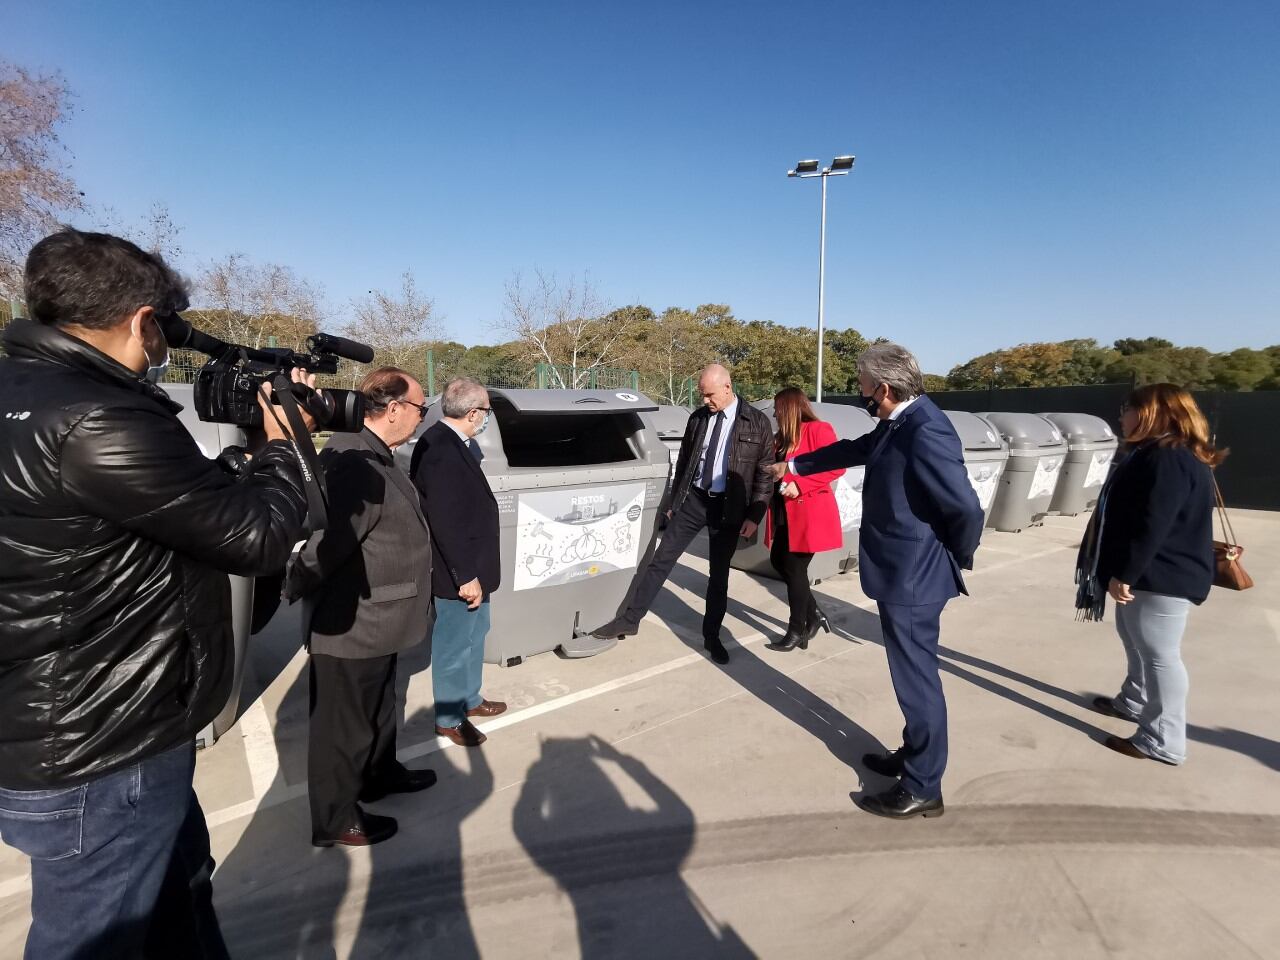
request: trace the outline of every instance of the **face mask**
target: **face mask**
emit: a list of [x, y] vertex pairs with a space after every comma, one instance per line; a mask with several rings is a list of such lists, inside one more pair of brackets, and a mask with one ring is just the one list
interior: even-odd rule
[[877, 417], [881, 401], [875, 399], [875, 393], [878, 389], [878, 387], [873, 390], [873, 394], [870, 396], [860, 394], [860, 400], [862, 405], [872, 417]]
[[478, 436], [487, 430], [490, 420], [490, 413], [486, 411], [483, 419], [480, 425], [473, 436]]
[[164, 377], [169, 365], [169, 352], [167, 343], [161, 332], [161, 341], [164, 345], [164, 353], [162, 361], [157, 364], [153, 359], [146, 345], [145, 339], [141, 341], [142, 348], [149, 364], [143, 375], [143, 379], [152, 384], [156, 384]]

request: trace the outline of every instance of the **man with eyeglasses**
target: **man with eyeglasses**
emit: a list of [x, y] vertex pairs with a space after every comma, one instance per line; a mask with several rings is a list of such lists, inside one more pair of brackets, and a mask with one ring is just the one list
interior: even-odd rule
[[480, 462], [476, 438], [487, 428], [492, 414], [488, 392], [477, 380], [458, 377], [445, 385], [440, 401], [441, 420], [430, 427], [417, 442], [410, 470], [433, 532], [432, 588], [437, 616], [432, 635], [432, 675], [436, 717], [436, 733], [461, 746], [478, 747], [487, 737], [471, 723], [473, 718], [497, 716], [506, 710], [506, 703], [485, 699], [481, 693], [485, 640], [490, 624], [489, 597], [500, 586], [499, 509]]
[[304, 599], [304, 630], [310, 654], [310, 719], [308, 778], [314, 846], [367, 846], [390, 838], [398, 828], [395, 819], [363, 811], [359, 803], [373, 803], [389, 794], [424, 790], [437, 781], [433, 770], [409, 770], [396, 759], [396, 660], [399, 652], [424, 640], [430, 632], [432, 559], [430, 531], [415, 488], [394, 461], [393, 451], [413, 436], [425, 414], [425, 395], [419, 383], [403, 370], [387, 366], [371, 372], [359, 386], [367, 408], [362, 432], [336, 434], [320, 454], [329, 498], [329, 527], [311, 538], [290, 566], [285, 595]]

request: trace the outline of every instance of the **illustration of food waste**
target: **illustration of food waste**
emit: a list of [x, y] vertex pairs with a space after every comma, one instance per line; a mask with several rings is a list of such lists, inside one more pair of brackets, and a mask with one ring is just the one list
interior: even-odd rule
[[523, 492], [519, 495], [517, 513], [515, 580], [513, 589], [517, 591], [571, 582], [613, 571], [634, 568], [638, 561], [645, 489], [643, 484], [621, 484], [597, 488]]

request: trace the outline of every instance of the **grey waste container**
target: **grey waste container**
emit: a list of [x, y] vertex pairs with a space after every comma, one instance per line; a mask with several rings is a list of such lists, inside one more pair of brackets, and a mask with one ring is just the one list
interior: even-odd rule
[[1009, 457], [1008, 447], [995, 427], [977, 414], [959, 411], [943, 411], [950, 420], [961, 441], [967, 474], [984, 512], [984, 520], [989, 520], [999, 483]]
[[[844, 541], [840, 549], [825, 551], [815, 555], [809, 569], [810, 580], [814, 583], [856, 568], [858, 553], [858, 534], [861, 518], [861, 496], [864, 472], [862, 466], [847, 470], [833, 485], [840, 512]], [[850, 405], [830, 403], [812, 403], [813, 408], [819, 418], [830, 423], [840, 439], [854, 439], [872, 431], [876, 421], [861, 408]], [[759, 531], [735, 552], [731, 565], [747, 572], [776, 579], [777, 575], [769, 561], [769, 551], [764, 542], [764, 524]], [[755, 402], [755, 405], [770, 417], [771, 425], [776, 430], [772, 400]]]
[[645, 419], [653, 426], [669, 453], [670, 467], [668, 479], [673, 475], [683, 437], [691, 411], [681, 406], [661, 405], [652, 411], [644, 414]]
[[[501, 533], [502, 585], [491, 599], [491, 627], [486, 646], [486, 661], [510, 666], [529, 656], [558, 649], [568, 657], [590, 656], [612, 647], [616, 641], [598, 641], [584, 633], [616, 616], [650, 537], [670, 467], [669, 451], [645, 416], [657, 408], [648, 398], [635, 392], [600, 390], [513, 390], [489, 388], [493, 417], [487, 430], [477, 438], [482, 468], [498, 501]], [[431, 402], [418, 436], [440, 418], [439, 402]], [[416, 438], [397, 451], [397, 461], [408, 468]]]
[[[234, 653], [233, 682], [228, 701], [211, 723], [197, 737], [198, 746], [209, 746], [236, 722], [251, 625], [253, 601], [253, 579], [229, 575], [232, 604]], [[176, 402], [182, 404], [183, 408], [178, 417], [206, 457], [215, 458], [228, 446], [236, 445], [243, 446], [246, 440], [243, 430], [233, 425], [208, 423], [199, 420], [194, 411], [194, 386], [189, 384], [163, 384], [164, 391]]]
[[1062, 473], [1049, 508], [1050, 513], [1074, 516], [1092, 509], [1096, 504], [1118, 447], [1118, 440], [1108, 423], [1100, 417], [1079, 413], [1043, 413], [1043, 417], [1055, 425], [1067, 439], [1068, 451]]
[[1048, 512], [1067, 452], [1067, 442], [1057, 427], [1037, 414], [985, 412], [980, 415], [998, 429], [1009, 448], [1009, 458], [1001, 479], [988, 524], [998, 530], [1016, 533], [1041, 520]]

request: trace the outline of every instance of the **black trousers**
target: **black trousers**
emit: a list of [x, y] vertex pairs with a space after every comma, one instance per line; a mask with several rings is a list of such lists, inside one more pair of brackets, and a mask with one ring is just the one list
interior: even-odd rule
[[638, 623], [648, 611], [675, 564], [701, 529], [707, 528], [710, 535], [710, 581], [707, 593], [702, 631], [704, 639], [718, 640], [726, 610], [730, 561], [739, 543], [742, 522], [726, 525], [723, 521], [724, 497], [707, 495], [694, 487], [666, 527], [662, 539], [651, 560], [638, 577], [626, 614], [627, 621]]
[[[770, 563], [786, 584], [789, 607], [788, 631], [797, 634], [804, 633], [809, 625], [817, 618], [818, 608], [811, 589], [808, 571], [814, 554], [808, 553], [792, 552], [789, 547], [788, 529], [785, 523], [774, 523], [773, 530], [773, 540], [770, 551]], [[775, 522], [779, 514], [775, 512]]]
[[308, 753], [308, 783], [313, 835], [332, 838], [358, 822], [357, 800], [363, 786], [381, 779], [393, 779], [401, 767], [396, 758], [395, 680], [397, 655], [355, 660], [313, 653], [310, 658], [310, 723]]

